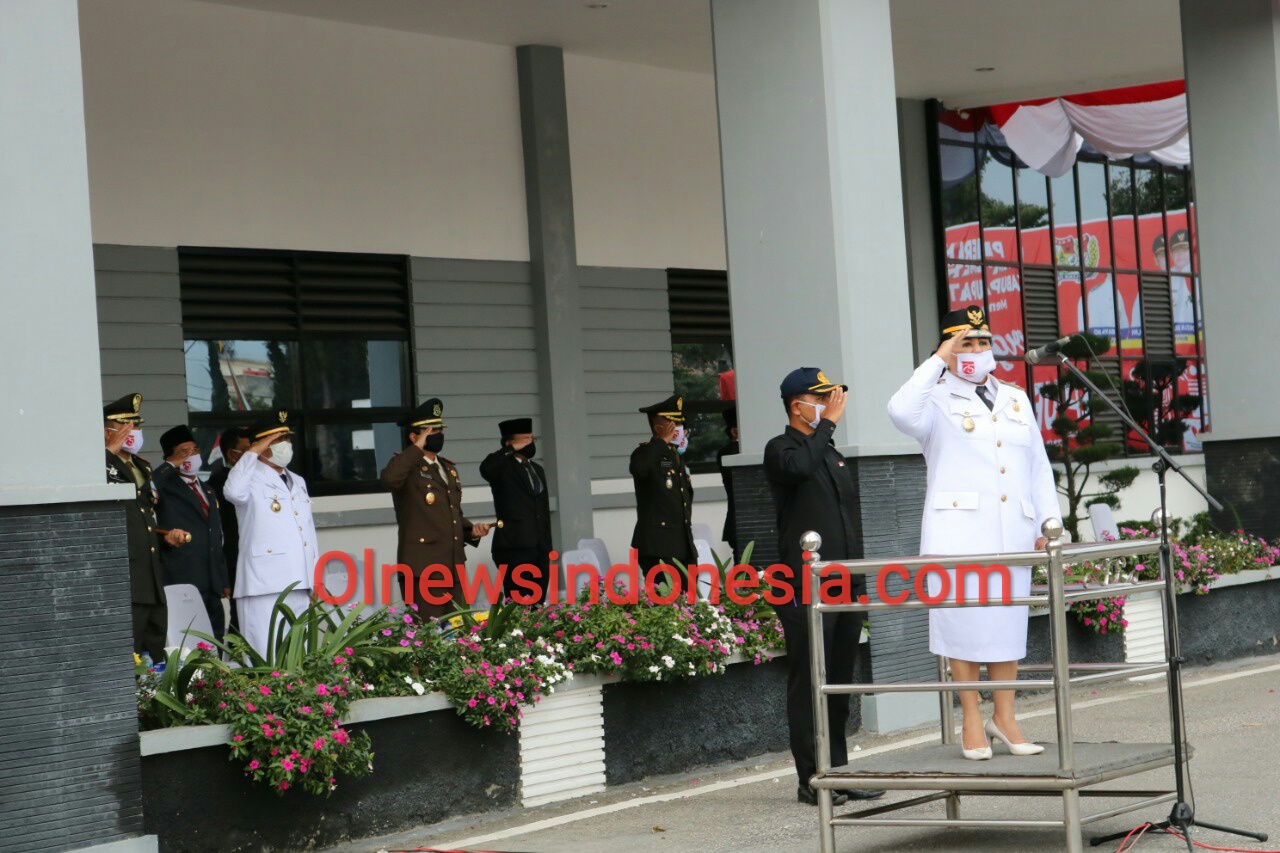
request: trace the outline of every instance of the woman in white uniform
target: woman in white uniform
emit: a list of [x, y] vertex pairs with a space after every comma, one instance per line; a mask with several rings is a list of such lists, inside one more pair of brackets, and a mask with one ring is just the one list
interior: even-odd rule
[[[920, 551], [925, 555], [996, 553], [1043, 548], [1042, 522], [1061, 516], [1054, 479], [1032, 404], [1021, 388], [997, 381], [991, 374], [996, 366], [989, 329], [980, 306], [969, 306], [943, 317], [941, 345], [892, 397], [887, 410], [896, 427], [921, 442], [928, 472]], [[1027, 607], [995, 606], [935, 609], [930, 612], [930, 651], [949, 658], [954, 681], [977, 681], [984, 663], [992, 680], [1016, 680], [1019, 660], [1026, 655]], [[984, 734], [1004, 743], [1014, 755], [1036, 754], [1044, 749], [1025, 739], [1014, 716], [1014, 691], [994, 691], [995, 715], [983, 726], [977, 691], [960, 691], [964, 720], [962, 747], [965, 758], [988, 759], [993, 753]], [[1010, 597], [1030, 595], [1030, 567], [1010, 567]], [[989, 600], [998, 601], [1004, 596], [1004, 579], [994, 573], [987, 580]], [[965, 600], [977, 599], [978, 574], [965, 572]], [[942, 578], [929, 574], [929, 594], [941, 594]], [[950, 598], [955, 599], [955, 571], [951, 571]]]

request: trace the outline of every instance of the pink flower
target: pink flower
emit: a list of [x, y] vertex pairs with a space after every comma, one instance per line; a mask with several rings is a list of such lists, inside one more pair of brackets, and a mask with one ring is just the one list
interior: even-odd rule
[[340, 655], [336, 655], [334, 658], [334, 663], [340, 665], [346, 663], [346, 658]]
[[196, 644], [196, 649], [202, 651], [211, 651], [214, 647], [203, 641], [201, 641]]
[[329, 691], [328, 687], [323, 683], [319, 683], [316, 688], [316, 695], [328, 695]]
[[410, 640], [402, 638], [399, 643], [402, 647], [406, 647], [410, 645]]
[[476, 699], [473, 698], [468, 701], [468, 707], [475, 708], [478, 704]]
[[299, 706], [299, 712], [305, 714], [312, 714], [312, 709], [309, 705]]
[[239, 735], [235, 735], [231, 738], [235, 742], [239, 742], [244, 740], [243, 736]]
[[323, 750], [327, 743], [327, 739], [323, 736], [321, 736], [314, 741], [312, 745], [313, 749], [319, 751]]
[[256, 712], [256, 707], [250, 702], [245, 704], [246, 710], [251, 713]]
[[293, 770], [295, 766], [293, 762], [290, 759], [286, 758], [282, 760], [281, 765], [284, 770], [289, 771]]
[[272, 679], [273, 678], [279, 678], [281, 677], [281, 673], [277, 671], [273, 671], [271, 674]]
[[270, 696], [271, 692], [270, 688], [265, 685], [259, 685], [259, 691], [262, 696]]
[[248, 766], [250, 770], [257, 770], [260, 766], [260, 762], [255, 759], [250, 762]]
[[279, 783], [279, 790], [286, 790], [289, 788], [289, 784], [286, 780]]

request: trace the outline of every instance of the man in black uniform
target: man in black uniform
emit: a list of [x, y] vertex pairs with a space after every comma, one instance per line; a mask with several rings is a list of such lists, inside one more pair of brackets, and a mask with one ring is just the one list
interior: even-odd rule
[[[126, 526], [130, 575], [134, 646], [134, 652], [149, 654], [155, 663], [163, 660], [167, 628], [167, 611], [160, 554], [161, 540], [156, 532], [155, 495], [151, 480], [151, 465], [138, 454], [142, 446], [142, 435], [138, 427], [144, 422], [139, 409], [143, 400], [141, 394], [129, 394], [103, 407], [107, 483], [127, 483], [135, 488], [134, 500], [125, 504]], [[186, 531], [174, 528], [164, 538], [171, 547], [185, 542]]]
[[693, 490], [689, 473], [676, 448], [684, 434], [683, 402], [681, 397], [674, 395], [661, 402], [638, 410], [648, 416], [651, 433], [650, 440], [641, 444], [631, 455], [629, 469], [633, 479], [638, 516], [631, 545], [636, 551], [642, 574], [654, 566], [677, 560], [686, 566], [695, 560], [696, 553], [691, 526]]
[[[480, 465], [480, 474], [491, 486], [496, 514], [501, 523], [494, 536], [491, 556], [496, 568], [504, 563], [507, 567], [503, 582], [504, 593], [509, 599], [518, 593], [523, 601], [530, 595], [529, 582], [539, 587], [533, 604], [540, 604], [546, 599], [549, 576], [549, 553], [552, 549], [548, 487], [544, 470], [533, 460], [536, 450], [531, 418], [518, 418], [499, 423], [502, 447], [485, 458]], [[516, 585], [513, 575], [520, 564], [534, 565], [539, 570], [535, 578], [522, 573], [522, 584]]]
[[[225, 485], [232, 468], [251, 444], [248, 432], [240, 427], [231, 427], [220, 433], [219, 446], [223, 458], [213, 463], [211, 473], [207, 483], [215, 493], [222, 523], [224, 564], [227, 571], [227, 584], [234, 592], [239, 548], [239, 528], [235, 505], [226, 500], [224, 494]], [[238, 630], [238, 609], [233, 603], [231, 607], [230, 629]]]
[[716, 459], [726, 493], [727, 509], [721, 538], [730, 545], [734, 556], [734, 563], [741, 561], [741, 553], [736, 540], [736, 520], [735, 503], [729, 475], [722, 461], [725, 456], [737, 455], [740, 451], [739, 447], [736, 408], [729, 408], [722, 413], [726, 425], [725, 432], [730, 440], [718, 450]]
[[[799, 780], [798, 801], [816, 805], [817, 794], [808, 784], [816, 769], [807, 605], [801, 604], [803, 583], [801, 536], [810, 529], [822, 536], [821, 558], [825, 561], [848, 559], [862, 550], [858, 499], [847, 464], [832, 442], [833, 431], [845, 411], [847, 386], [832, 383], [818, 368], [800, 368], [789, 373], [779, 387], [789, 421], [784, 433], [768, 441], [763, 458], [776, 509], [780, 562], [791, 568], [792, 599], [773, 607], [783, 627], [788, 666], [787, 709], [791, 748]], [[823, 617], [827, 675], [832, 683], [852, 683], [864, 614], [844, 612]], [[849, 695], [829, 696], [832, 767], [847, 764], [846, 730], [849, 713]], [[873, 799], [883, 795], [883, 791], [838, 791], [835, 798], [837, 805], [849, 799]], [[851, 588], [854, 599], [865, 592], [865, 580], [859, 575]]]
[[158, 498], [157, 515], [159, 524], [166, 529], [179, 528], [191, 532], [191, 541], [176, 547], [165, 546], [161, 550], [161, 559], [167, 584], [191, 584], [200, 592], [214, 635], [220, 639], [224, 636], [224, 609], [221, 600], [230, 598], [232, 592], [225, 564], [222, 523], [218, 499], [211, 488], [199, 480], [197, 475], [201, 467], [199, 450], [189, 426], [179, 425], [160, 436], [166, 464], [155, 470], [154, 479]]

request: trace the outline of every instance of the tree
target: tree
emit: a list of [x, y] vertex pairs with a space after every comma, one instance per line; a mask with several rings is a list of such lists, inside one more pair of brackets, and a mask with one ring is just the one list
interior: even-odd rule
[[[1079, 541], [1080, 507], [1103, 503], [1115, 509], [1120, 507], [1119, 492], [1133, 483], [1139, 472], [1138, 467], [1124, 466], [1093, 477], [1092, 466], [1121, 453], [1124, 445], [1111, 439], [1114, 430], [1096, 416], [1107, 404], [1088, 392], [1087, 386], [1071, 373], [1061, 369], [1059, 380], [1042, 385], [1039, 390], [1040, 398], [1052, 401], [1057, 415], [1050, 426], [1059, 441], [1046, 445], [1050, 460], [1062, 469], [1054, 468], [1055, 484], [1068, 501], [1068, 515], [1062, 522], [1074, 541]], [[1112, 343], [1109, 337], [1083, 333], [1061, 350], [1065, 356], [1074, 360], [1088, 359], [1091, 351], [1100, 355], [1110, 351]], [[1101, 371], [1083, 370], [1084, 374], [1095, 384], [1104, 387], [1108, 380]], [[1096, 479], [1097, 491], [1088, 492], [1091, 479]], [[1071, 411], [1082, 412], [1082, 418], [1073, 417]]]
[[[1182, 447], [1182, 438], [1188, 427], [1185, 419], [1194, 415], [1201, 402], [1201, 396], [1178, 394], [1177, 382], [1190, 364], [1189, 358], [1137, 362], [1132, 377], [1122, 382], [1122, 391], [1125, 404], [1134, 418], [1150, 436], [1167, 449], [1178, 453]], [[1128, 440], [1131, 445], [1145, 449], [1145, 443], [1135, 435]]]

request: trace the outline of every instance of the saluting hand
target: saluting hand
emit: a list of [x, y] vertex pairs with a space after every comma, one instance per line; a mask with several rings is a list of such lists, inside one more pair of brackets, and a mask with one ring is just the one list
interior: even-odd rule
[[968, 327], [960, 330], [946, 340], [941, 343], [935, 353], [937, 355], [945, 361], [949, 363], [950, 357], [953, 353], [956, 347], [967, 335], [970, 330]]
[[274, 434], [260, 439], [250, 445], [246, 452], [251, 452], [261, 456], [270, 446], [276, 437]]
[[422, 430], [414, 434], [415, 436], [413, 439], [412, 443], [418, 448], [425, 451], [425, 444], [428, 436], [426, 431]]
[[674, 422], [667, 420], [659, 427], [659, 437], [665, 442], [670, 442], [670, 439], [674, 437], [677, 425]]
[[847, 403], [847, 393], [842, 387], [836, 387], [827, 398], [826, 407], [821, 417], [834, 423], [839, 422], [845, 410]]

